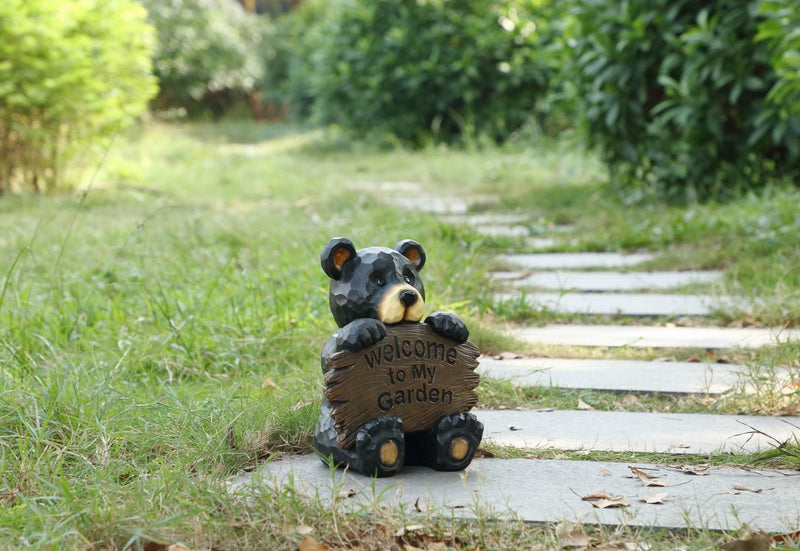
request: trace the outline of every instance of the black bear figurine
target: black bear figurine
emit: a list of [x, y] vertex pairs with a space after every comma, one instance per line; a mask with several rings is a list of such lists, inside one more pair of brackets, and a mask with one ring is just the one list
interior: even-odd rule
[[[330, 370], [329, 360], [334, 353], [344, 350], [355, 352], [373, 346], [386, 335], [386, 325], [421, 321], [424, 314], [425, 290], [419, 274], [425, 263], [426, 256], [422, 246], [413, 240], [403, 240], [392, 249], [384, 247], [368, 247], [357, 251], [349, 239], [338, 237], [328, 241], [321, 255], [321, 266], [330, 279], [330, 309], [339, 328], [324, 345], [321, 356], [323, 374]], [[332, 407], [324, 397], [316, 426], [313, 446], [325, 462], [331, 457], [335, 463], [370, 476], [389, 476], [400, 470], [404, 464], [422, 464], [438, 470], [453, 471], [463, 469], [470, 463], [482, 437], [483, 426], [472, 413], [456, 413], [440, 417], [430, 430], [404, 434], [402, 418], [382, 416], [366, 423], [358, 429], [354, 444], [349, 450], [337, 444], [337, 426], [331, 415]], [[434, 332], [457, 343], [465, 343], [470, 333], [463, 321], [451, 313], [435, 312], [424, 320]]]

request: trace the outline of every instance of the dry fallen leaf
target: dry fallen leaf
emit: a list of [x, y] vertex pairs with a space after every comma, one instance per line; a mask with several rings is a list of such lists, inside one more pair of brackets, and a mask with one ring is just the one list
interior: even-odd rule
[[193, 551], [189, 547], [181, 543], [176, 543], [167, 547], [167, 551]]
[[408, 533], [416, 532], [421, 530], [425, 527], [422, 525], [408, 525], [401, 528], [401, 529], [394, 533], [394, 537], [402, 537]]
[[665, 504], [665, 499], [668, 495], [668, 493], [664, 493], [660, 493], [656, 494], [639, 496], [642, 501], [648, 504]]
[[354, 496], [358, 494], [358, 490], [353, 488], [349, 488], [341, 491], [338, 495], [339, 498], [346, 499]]
[[599, 471], [599, 475], [604, 477], [611, 476], [611, 472], [607, 470], [603, 469]]
[[666, 483], [662, 481], [656, 480], [652, 477], [640, 469], [633, 467], [628, 466], [633, 474], [637, 476], [646, 487], [665, 487]]
[[524, 356], [517, 353], [505, 351], [493, 356], [493, 359], [497, 360], [520, 359]]
[[[765, 490], [762, 488], [758, 488], [754, 489], [749, 488], [739, 485], [734, 485], [733, 489], [738, 493], [739, 492], [746, 491], [744, 492], [760, 493]], [[774, 488], [768, 488], [766, 490], [771, 490]]]
[[596, 540], [590, 537], [580, 530], [575, 529], [559, 536], [559, 546], [561, 549], [573, 547], [590, 547]]
[[689, 465], [681, 465], [681, 471], [688, 474], [700, 476], [707, 476], [710, 472], [710, 467], [707, 465], [695, 465], [697, 466]]
[[314, 528], [308, 525], [301, 525], [296, 528], [296, 532], [301, 535], [307, 535], [311, 534], [314, 530]]
[[478, 448], [475, 453], [473, 457], [476, 458], [494, 458], [495, 454], [483, 448]]
[[581, 399], [579, 398], [578, 400], [577, 409], [580, 410], [586, 411], [595, 409], [592, 406], [586, 403]]
[[267, 377], [262, 383], [261, 388], [262, 390], [268, 388], [279, 388], [272, 377]]
[[740, 539], [722, 545], [722, 549], [726, 551], [766, 551], [770, 549], [771, 543], [771, 537], [766, 533], [762, 531], [754, 531], [747, 529]]
[[596, 501], [592, 501], [591, 503], [593, 507], [602, 509], [609, 508], [623, 507], [627, 507], [631, 505], [631, 501], [624, 496], [617, 496], [612, 499], [601, 499]]
[[520, 427], [513, 425], [509, 425], [508, 428], [509, 430], [514, 431], [518, 431], [522, 430], [522, 427]]
[[307, 536], [300, 544], [299, 551], [329, 551], [329, 548], [323, 544], [319, 542], [313, 538]]
[[613, 499], [614, 495], [606, 491], [599, 491], [580, 497], [584, 501], [590, 501], [604, 499]]
[[424, 503], [420, 503], [420, 499], [418, 497], [415, 501], [414, 506], [415, 510], [419, 512], [425, 512], [428, 510], [428, 506]]

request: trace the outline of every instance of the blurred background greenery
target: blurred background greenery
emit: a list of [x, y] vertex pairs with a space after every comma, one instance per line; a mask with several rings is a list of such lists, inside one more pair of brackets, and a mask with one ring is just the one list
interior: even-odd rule
[[611, 183], [634, 200], [655, 196], [681, 202], [735, 197], [779, 179], [795, 180], [800, 166], [800, 6], [794, 0], [559, 0], [62, 0], [6, 0], [0, 8], [0, 189], [52, 190], [70, 184], [69, 168], [90, 148], [149, 109], [162, 119], [241, 117], [333, 127], [353, 138], [389, 147], [421, 148], [442, 144], [479, 148], [566, 133], [594, 146], [608, 166]]

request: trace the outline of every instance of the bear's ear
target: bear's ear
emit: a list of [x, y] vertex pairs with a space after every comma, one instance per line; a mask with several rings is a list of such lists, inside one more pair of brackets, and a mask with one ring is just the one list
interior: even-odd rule
[[414, 267], [418, 272], [422, 270], [426, 260], [426, 255], [424, 250], [420, 244], [415, 241], [407, 239], [396, 244], [394, 248], [409, 260]]
[[347, 261], [355, 257], [356, 251], [353, 244], [348, 238], [338, 237], [330, 240], [325, 247], [321, 255], [321, 265], [323, 270], [331, 279], [338, 280], [341, 276], [341, 272], [344, 265]]

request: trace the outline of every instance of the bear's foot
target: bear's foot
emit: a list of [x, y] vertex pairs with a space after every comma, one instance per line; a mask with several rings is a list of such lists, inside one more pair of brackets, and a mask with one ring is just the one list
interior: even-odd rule
[[470, 463], [481, 441], [483, 433], [483, 426], [472, 413], [458, 413], [441, 417], [437, 422], [433, 430], [428, 434], [427, 443], [424, 450], [426, 464], [434, 469], [444, 471], [457, 471], [466, 468]]
[[381, 417], [373, 421], [367, 423], [360, 428], [356, 436], [355, 449], [359, 464], [357, 468], [361, 473], [371, 476], [384, 477], [391, 476], [400, 470], [403, 466], [405, 454], [405, 443], [401, 419], [390, 417]]

